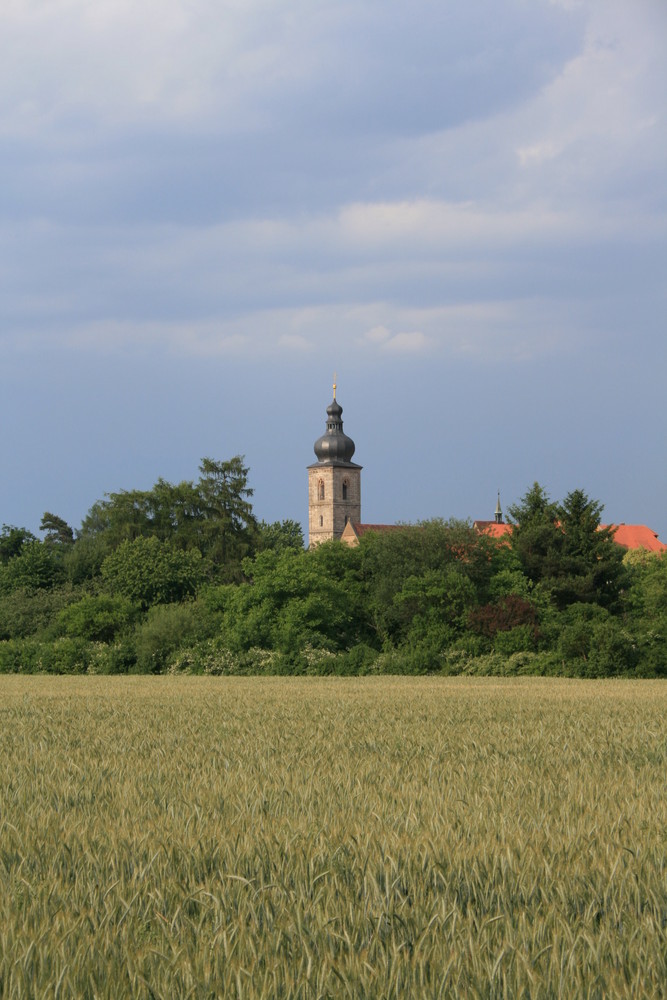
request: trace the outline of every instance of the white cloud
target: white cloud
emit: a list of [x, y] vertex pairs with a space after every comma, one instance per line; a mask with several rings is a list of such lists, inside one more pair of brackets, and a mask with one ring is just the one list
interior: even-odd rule
[[[428, 48], [438, 19], [427, 3], [421, 28], [404, 2], [354, 6], [327, 1], [314, 6], [302, 0], [149, 0], [139, 4], [124, 0], [15, 0], [0, 7], [0, 129], [29, 136], [27, 170], [5, 158], [5, 205], [22, 206], [0, 234], [5, 339], [42, 329], [45, 337], [102, 345], [154, 344], [168, 351], [198, 353], [306, 352], [333, 340], [377, 352], [492, 353], [530, 357], [577, 343], [556, 333], [561, 327], [583, 335], [577, 311], [611, 298], [627, 273], [628, 248], [644, 247], [648, 261], [667, 233], [667, 217], [658, 203], [664, 183], [643, 176], [665, 165], [665, 95], [660, 18], [645, 4], [584, 2], [561, 21], [577, 28], [571, 38], [544, 41], [548, 71], [538, 73], [533, 48], [514, 76], [506, 67], [497, 87], [506, 94], [498, 107], [487, 81], [485, 103], [433, 128], [430, 108], [445, 99], [449, 77], [437, 75], [443, 54]], [[455, 15], [452, 45], [483, 63], [469, 14]], [[525, 37], [523, 3], [510, 4], [509, 31], [517, 45]], [[403, 106], [385, 85], [396, 74], [401, 83], [416, 75]], [[338, 66], [342, 40], [352, 43], [364, 62]], [[217, 140], [196, 150], [182, 133], [202, 129]], [[135, 152], [151, 129], [168, 138]], [[235, 142], [240, 131], [259, 135], [256, 147]], [[414, 32], [399, 48], [398, 28]], [[425, 64], [414, 58], [422, 47], [431, 53]], [[559, 325], [567, 300], [572, 316]]]
[[296, 334], [281, 334], [278, 339], [278, 347], [285, 348], [291, 351], [302, 352], [311, 352], [313, 349], [313, 345], [306, 337]]
[[[199, 118], [213, 114], [238, 128], [252, 127], [244, 97], [260, 84], [265, 85], [280, 72], [295, 72], [295, 61], [279, 69], [280, 48], [270, 34], [282, 17], [275, 5], [229, 0], [140, 0], [48, 0], [19, 0], [1, 5], [0, 16], [0, 118], [6, 131], [23, 132], [59, 119], [63, 128], [76, 127], [76, 115], [112, 123], [148, 122], [182, 120], [194, 126]], [[239, 111], [244, 106], [245, 122]]]
[[390, 332], [385, 326], [379, 325], [373, 327], [365, 333], [364, 338], [369, 342], [375, 344], [384, 344], [390, 337]]
[[[579, 350], [581, 346], [581, 330], [570, 306], [558, 308], [548, 302], [518, 299], [484, 303], [467, 303], [429, 308], [418, 306], [405, 307], [383, 300], [361, 305], [351, 302], [308, 308], [286, 308], [248, 309], [242, 316], [180, 322], [169, 320], [110, 319], [58, 325], [56, 336], [61, 348], [68, 352], [126, 356], [168, 356], [196, 358], [242, 358], [251, 360], [311, 355], [327, 356], [334, 343], [338, 357], [347, 354], [358, 356], [360, 346], [364, 355], [417, 356], [427, 353], [433, 357], [474, 356], [487, 362], [499, 359], [519, 361]], [[5, 357], [43, 353], [53, 340], [54, 331], [31, 327], [14, 334], [5, 333], [0, 343]], [[368, 320], [379, 317], [383, 321], [369, 328]]]
[[394, 353], [417, 353], [423, 351], [428, 342], [424, 334], [420, 331], [412, 331], [410, 332], [400, 332], [393, 336], [382, 345], [382, 349]]
[[[246, 355], [253, 350], [253, 344], [245, 333], [235, 330], [233, 323], [206, 322], [191, 322], [185, 323], [129, 320], [123, 321], [110, 320], [84, 323], [65, 332], [62, 338], [64, 345], [73, 350], [83, 349], [103, 353], [127, 353], [129, 349], [142, 353], [147, 350], [199, 357], [211, 357], [229, 355]], [[41, 340], [36, 333], [33, 337], [36, 348]]]
[[363, 5], [327, 0], [161, 0], [4, 0], [0, 12], [0, 123], [6, 133], [24, 135], [57, 123], [62, 133], [86, 135], [92, 121], [103, 126], [181, 124], [185, 130], [239, 131], [307, 124], [320, 141], [332, 132], [363, 137], [370, 132], [415, 135], [465, 117], [469, 109], [478, 118], [527, 91], [542, 76], [554, 50], [570, 49], [573, 18], [508, 0], [501, 20], [482, 15], [495, 9], [495, 0], [457, 7], [442, 18], [438, 5], [426, 0], [417, 7], [407, 0], [365, 0]]
[[565, 65], [561, 73], [535, 97], [517, 117], [517, 124], [524, 134], [515, 151], [522, 168], [548, 168], [535, 182], [557, 184], [555, 194], [604, 200], [606, 184], [614, 177], [617, 184], [634, 173], [642, 163], [662, 161], [667, 166], [667, 133], [665, 129], [667, 81], [664, 52], [667, 35], [667, 8], [643, 0], [631, 5], [618, 0], [603, 3], [593, 2], [587, 6], [590, 14], [583, 50]]
[[[394, 354], [415, 354], [420, 353], [429, 346], [429, 339], [420, 331], [404, 331], [394, 334], [384, 325], [377, 325], [366, 331], [360, 341], [363, 346], [370, 347]], [[386, 313], [393, 311], [386, 306], [375, 307]], [[394, 315], [398, 315], [400, 311], [394, 310]]]
[[517, 154], [520, 163], [522, 167], [552, 159], [560, 153], [562, 149], [562, 145], [558, 145], [552, 140], [537, 142], [535, 145], [518, 149]]

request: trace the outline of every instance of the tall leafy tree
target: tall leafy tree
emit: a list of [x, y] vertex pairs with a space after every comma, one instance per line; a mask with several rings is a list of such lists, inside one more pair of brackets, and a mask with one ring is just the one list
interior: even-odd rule
[[44, 541], [49, 544], [65, 546], [71, 545], [74, 541], [74, 534], [72, 529], [64, 519], [47, 511], [43, 514], [39, 530], [45, 533]]
[[549, 593], [554, 604], [561, 609], [575, 603], [595, 603], [611, 609], [618, 600], [624, 582], [623, 551], [614, 543], [611, 529], [601, 527], [602, 504], [589, 498], [581, 488], [570, 492], [560, 504], [552, 502], [542, 487], [536, 482], [518, 504], [509, 507], [509, 514], [514, 526], [510, 543], [526, 576]]
[[560, 553], [561, 557], [558, 575], [552, 583], [552, 589], [557, 605], [562, 608], [574, 603], [595, 603], [610, 609], [617, 604], [626, 576], [623, 564], [624, 551], [613, 541], [613, 529], [601, 526], [602, 503], [589, 498], [581, 488], [569, 493], [557, 508], [557, 515], [562, 534]]
[[210, 458], [202, 458], [199, 481], [172, 484], [160, 478], [151, 490], [135, 490], [110, 493], [91, 507], [79, 533], [79, 541], [97, 539], [107, 554], [125, 542], [152, 537], [186, 551], [199, 550], [206, 562], [213, 577], [222, 580], [236, 580], [242, 577], [241, 561], [253, 552], [257, 538], [257, 526], [251, 503], [253, 491], [248, 484], [248, 469], [241, 455], [226, 461], [217, 461]]
[[80, 537], [103, 537], [111, 549], [127, 540], [131, 541], [135, 538], [154, 536], [163, 541], [170, 540], [182, 548], [198, 547], [199, 541], [197, 527], [202, 518], [201, 502], [199, 494], [193, 483], [187, 481], [174, 485], [160, 478], [152, 489], [147, 491], [133, 490], [107, 494], [106, 499], [95, 503], [82, 523]]
[[560, 563], [563, 536], [559, 526], [557, 504], [551, 501], [545, 489], [536, 481], [519, 502], [508, 507], [508, 519], [513, 526], [511, 538], [511, 547], [518, 560], [524, 574], [535, 583], [542, 582], [558, 575]]
[[257, 523], [253, 513], [251, 499], [254, 492], [248, 485], [248, 467], [244, 464], [243, 457], [238, 455], [227, 461], [215, 461], [209, 458], [202, 458], [197, 489], [201, 504], [202, 524], [202, 550], [213, 565], [219, 570], [227, 570], [222, 575], [230, 579], [241, 578], [241, 560], [252, 552], [257, 532]]

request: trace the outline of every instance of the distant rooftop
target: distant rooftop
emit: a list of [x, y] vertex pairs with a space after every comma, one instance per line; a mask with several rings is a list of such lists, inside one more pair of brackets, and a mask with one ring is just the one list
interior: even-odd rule
[[[600, 525], [601, 528], [611, 527], [614, 534], [614, 542], [628, 549], [644, 549], [649, 552], [660, 552], [667, 551], [667, 545], [660, 541], [656, 532], [645, 525], [611, 524], [613, 525]], [[479, 530], [492, 537], [500, 538], [511, 533], [512, 525], [504, 523], [500, 524], [492, 521], [480, 520], [474, 522], [474, 526]]]

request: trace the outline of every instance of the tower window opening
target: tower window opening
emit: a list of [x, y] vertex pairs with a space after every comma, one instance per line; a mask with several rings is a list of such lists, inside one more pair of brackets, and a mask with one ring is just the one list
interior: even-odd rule
[[342, 485], [342, 499], [347, 501], [348, 497], [348, 482], [349, 481], [345, 480]]
[[325, 486], [323, 480], [319, 480], [318, 485], [318, 500], [325, 500]]
[[323, 527], [323, 517], [321, 514], [319, 518], [319, 523], [320, 527]]

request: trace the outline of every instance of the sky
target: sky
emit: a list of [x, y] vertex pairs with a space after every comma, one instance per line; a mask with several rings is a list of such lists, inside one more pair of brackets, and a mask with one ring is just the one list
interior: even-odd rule
[[307, 475], [337, 372], [338, 397], [362, 472], [362, 519], [367, 522], [414, 521], [431, 517], [492, 518], [498, 489], [505, 509], [538, 481], [556, 501], [578, 487], [605, 505], [603, 521], [649, 524], [667, 542], [667, 4], [662, 0], [137, 0], [2, 0], [0, 21], [0, 522], [37, 530], [47, 509], [78, 527], [92, 504], [109, 492], [197, 478], [200, 459], [245, 455], [258, 518], [307, 522]]

